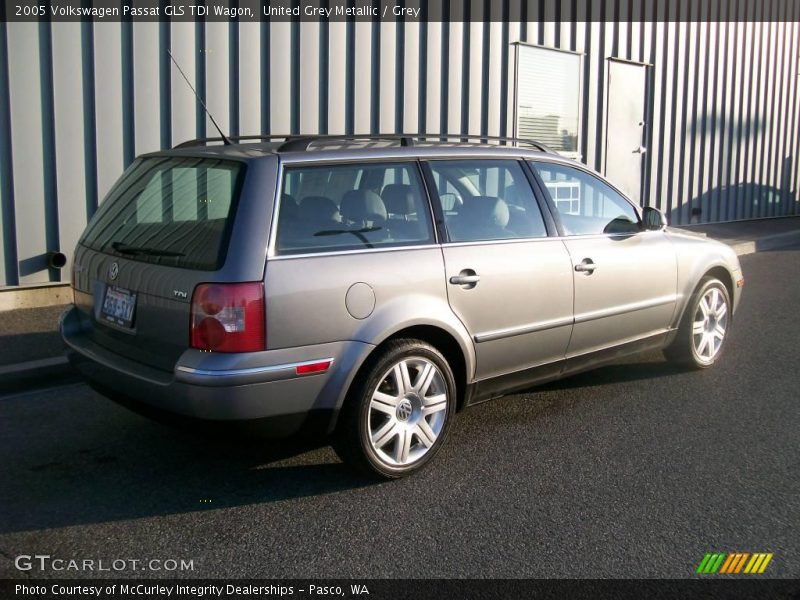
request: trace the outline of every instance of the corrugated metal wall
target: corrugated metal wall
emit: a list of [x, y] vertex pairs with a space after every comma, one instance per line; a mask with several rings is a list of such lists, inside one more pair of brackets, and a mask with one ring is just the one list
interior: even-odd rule
[[[168, 47], [194, 82], [223, 129], [232, 133], [443, 131], [505, 135], [510, 131], [515, 40], [584, 52], [581, 150], [586, 164], [601, 169], [607, 57], [617, 57], [651, 64], [644, 197], [667, 212], [672, 223], [733, 220], [798, 213], [800, 4], [792, 0], [736, 3], [738, 14], [712, 14], [718, 5], [690, 0], [561, 2], [538, 0], [506, 5], [507, 22], [153, 23], [0, 23], [0, 217], [2, 228], [0, 284], [16, 285], [68, 279], [67, 272], [47, 271], [44, 253], [59, 248], [69, 255], [81, 231], [105, 193], [135, 155], [214, 132], [165, 52]], [[678, 5], [686, 5], [696, 22], [667, 22]], [[467, 17], [479, 20], [489, 2], [466, 1]], [[644, 18], [633, 22], [634, 8]]]

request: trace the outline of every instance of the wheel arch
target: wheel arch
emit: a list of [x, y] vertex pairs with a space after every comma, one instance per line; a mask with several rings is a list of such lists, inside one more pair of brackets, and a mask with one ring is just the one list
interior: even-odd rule
[[[734, 301], [735, 285], [733, 275], [727, 267], [723, 263], [718, 263], [706, 269], [693, 279], [691, 287], [687, 287], [683, 295], [683, 304], [675, 318], [673, 324], [676, 331], [682, 322], [691, 299], [697, 289], [704, 278], [711, 276], [721, 281], [725, 287], [732, 305]], [[731, 306], [730, 317], [733, 321], [733, 306]], [[675, 336], [670, 336], [670, 340]]]
[[[727, 268], [721, 265], [718, 265], [713, 267], [704, 273], [695, 285], [694, 290], [703, 278], [710, 276], [716, 277], [718, 279], [725, 285], [731, 303], [733, 303], [735, 290], [733, 276]], [[731, 310], [731, 320], [733, 315], [733, 310]]]
[[457, 336], [446, 328], [436, 324], [421, 322], [423, 323], [410, 323], [386, 333], [376, 344], [372, 351], [367, 355], [357, 371], [354, 381], [361, 376], [363, 371], [383, 350], [389, 342], [400, 339], [417, 339], [433, 346], [442, 353], [453, 371], [457, 387], [457, 410], [463, 408], [469, 377], [474, 370], [474, 360]]
[[455, 337], [443, 328], [431, 325], [421, 324], [406, 327], [395, 332], [382, 341], [371, 353], [379, 352], [391, 341], [401, 339], [416, 339], [428, 343], [442, 353], [451, 368], [456, 384], [457, 410], [461, 410], [465, 404], [466, 392], [468, 380], [467, 375], [468, 371], [467, 361], [464, 351]]
[[[728, 319], [733, 320], [733, 276], [728, 269], [720, 265], [714, 265], [704, 270], [702, 274], [697, 278], [691, 291], [687, 291], [681, 312], [675, 328], [663, 349], [666, 358], [674, 363], [694, 369], [704, 369], [713, 365], [721, 350], [721, 345], [716, 351], [711, 344], [712, 353], [706, 357], [703, 353], [701, 348], [697, 347], [694, 338], [693, 322], [695, 317], [693, 315], [697, 305], [693, 299], [697, 297], [700, 292], [706, 293], [712, 283], [717, 288], [722, 287], [726, 290], [729, 302]], [[720, 338], [722, 344], [726, 336], [723, 329], [723, 334]], [[703, 347], [708, 342], [703, 341]], [[704, 333], [703, 340], [707, 339]]]
[[373, 342], [374, 346], [363, 358], [348, 382], [346, 388], [341, 391], [337, 410], [329, 426], [331, 432], [337, 428], [339, 414], [347, 401], [352, 389], [380, 355], [388, 343], [400, 339], [418, 339], [431, 345], [442, 353], [453, 371], [457, 389], [457, 410], [461, 410], [465, 404], [469, 375], [474, 371], [474, 358], [464, 347], [463, 341], [459, 341], [457, 335], [441, 325], [423, 322], [406, 324], [390, 331], [386, 332], [382, 338]]

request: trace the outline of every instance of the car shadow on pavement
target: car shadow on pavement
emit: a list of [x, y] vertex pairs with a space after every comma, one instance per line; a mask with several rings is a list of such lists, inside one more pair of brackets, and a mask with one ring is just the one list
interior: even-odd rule
[[[334, 493], [372, 485], [376, 481], [343, 465], [329, 447], [308, 442], [277, 443], [253, 439], [210, 438], [152, 422], [109, 403], [83, 386], [73, 386], [79, 398], [59, 403], [55, 397], [43, 412], [40, 399], [1, 399], [0, 404], [0, 477], [4, 491], [4, 507], [0, 514], [0, 534], [184, 513], [266, 503]], [[47, 393], [56, 396], [58, 389]]]
[[[144, 418], [107, 400], [84, 385], [73, 385], [0, 400], [0, 481], [4, 490], [4, 506], [0, 514], [0, 534], [101, 523], [279, 502], [285, 500], [321, 496], [376, 485], [376, 481], [341, 463], [325, 441], [266, 441], [251, 437], [219, 437], [175, 428]], [[569, 389], [663, 377], [683, 372], [655, 354], [636, 357], [637, 362], [616, 363], [538, 387], [530, 391]]]
[[628, 359], [624, 362], [599, 367], [593, 370], [583, 372], [539, 386], [537, 390], [559, 390], [579, 388], [660, 378], [687, 373], [686, 368], [666, 361], [659, 352], [654, 352], [634, 357], [635, 363]]

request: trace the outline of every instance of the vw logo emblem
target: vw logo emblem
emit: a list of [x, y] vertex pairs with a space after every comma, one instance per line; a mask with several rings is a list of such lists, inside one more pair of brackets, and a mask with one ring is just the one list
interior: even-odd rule
[[403, 399], [398, 405], [396, 411], [396, 416], [400, 421], [404, 421], [408, 420], [412, 413], [413, 409], [411, 402], [407, 399]]
[[114, 262], [110, 265], [109, 270], [109, 277], [111, 280], [115, 280], [118, 276], [119, 272], [119, 266], [117, 262]]

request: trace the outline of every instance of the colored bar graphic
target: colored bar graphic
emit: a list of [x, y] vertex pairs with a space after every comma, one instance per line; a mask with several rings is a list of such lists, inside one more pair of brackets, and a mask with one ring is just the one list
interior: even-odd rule
[[743, 553], [736, 567], [735, 573], [740, 573], [745, 563], [745, 562], [750, 555], [749, 553]]
[[726, 553], [707, 553], [697, 570], [697, 573], [709, 574], [713, 574], [717, 572], [726, 557]]
[[765, 570], [767, 566], [771, 560], [773, 556], [773, 553], [768, 553], [765, 558], [761, 565], [761, 566], [758, 572], [759, 574], [764, 573]]
[[745, 573], [757, 573], [758, 570], [765, 555], [760, 553], [753, 555], [753, 559], [751, 561], [745, 569]]
[[739, 555], [733, 553], [729, 553], [722, 567], [719, 572], [722, 574], [728, 573], [731, 566], [734, 562], [735, 558]]
[[709, 574], [714, 572], [712, 570], [718, 558], [719, 554], [715, 553], [713, 554], [712, 554], [703, 572], [705, 574]]
[[744, 574], [760, 574], [765, 572], [767, 566], [773, 557], [773, 553], [749, 553], [734, 552], [730, 553], [706, 553], [701, 562], [697, 568], [696, 573], [701, 574], [740, 574], [744, 568]]
[[734, 573], [736, 568], [740, 561], [742, 557], [742, 553], [729, 553], [728, 557], [719, 573], [722, 574], [729, 574]]
[[720, 553], [716, 561], [713, 566], [711, 573], [716, 573], [722, 564], [726, 556], [726, 554], [724, 553]]
[[706, 553], [703, 559], [698, 567], [696, 571], [696, 573], [700, 574], [705, 572], [705, 568], [711, 557], [711, 553]]

